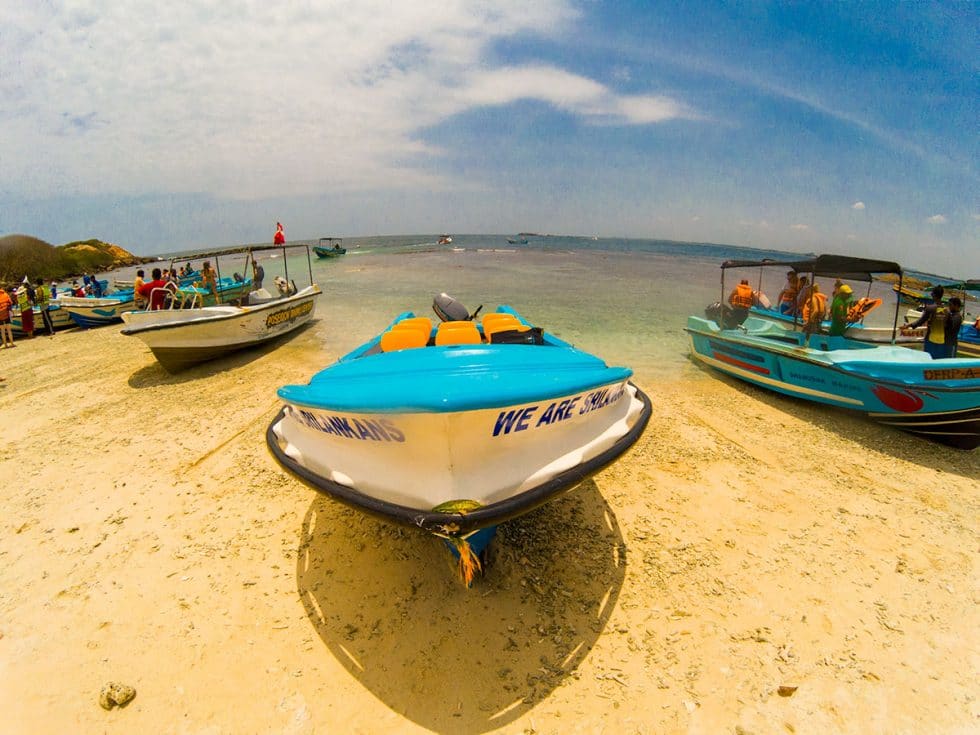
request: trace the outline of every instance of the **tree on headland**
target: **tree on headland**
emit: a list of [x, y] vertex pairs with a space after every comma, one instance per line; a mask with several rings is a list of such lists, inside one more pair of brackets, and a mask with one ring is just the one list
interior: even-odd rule
[[98, 272], [156, 260], [135, 256], [118, 246], [95, 239], [73, 242], [57, 247], [37, 238], [25, 235], [10, 235], [0, 238], [0, 283], [12, 284], [21, 281], [26, 275], [32, 282], [38, 277], [48, 280], [59, 280], [88, 273]]

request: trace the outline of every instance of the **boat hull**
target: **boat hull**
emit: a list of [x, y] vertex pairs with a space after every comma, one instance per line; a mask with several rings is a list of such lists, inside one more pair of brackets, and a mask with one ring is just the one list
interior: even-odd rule
[[980, 360], [956, 359], [933, 361], [928, 354], [893, 346], [872, 346], [845, 340], [842, 349], [830, 349], [838, 344], [822, 336], [811, 337], [811, 348], [804, 348], [801, 334], [761, 320], [747, 319], [744, 330], [720, 330], [714, 322], [690, 316], [687, 327], [692, 355], [701, 362], [720, 371], [767, 389], [799, 398], [864, 412], [875, 421], [961, 449], [973, 449], [980, 445]]
[[62, 297], [61, 302], [62, 308], [66, 310], [71, 320], [77, 325], [83, 328], [92, 328], [120, 322], [124, 313], [135, 308], [134, 300], [130, 298], [119, 299], [107, 298]]
[[[364, 413], [331, 410], [287, 403], [267, 430], [267, 442], [279, 461], [313, 487], [351, 506], [386, 519], [442, 535], [465, 536], [530, 511], [576, 485], [617, 458], [636, 441], [646, 425], [651, 411], [649, 399], [631, 383], [619, 381], [565, 396], [543, 396], [531, 402], [456, 412], [408, 412]], [[480, 505], [467, 513], [445, 513], [432, 510], [443, 502], [471, 500]]]
[[333, 248], [323, 248], [314, 246], [313, 249], [318, 258], [329, 258], [338, 257], [346, 254], [346, 248], [335, 249]]
[[322, 293], [317, 286], [308, 286], [292, 296], [273, 300], [259, 305], [240, 307], [228, 305], [179, 310], [133, 311], [125, 313], [126, 326], [120, 331], [125, 335], [138, 337], [149, 347], [160, 364], [170, 372], [177, 372], [207, 361], [279, 338], [295, 330], [314, 317], [316, 298]]
[[[72, 327], [75, 326], [67, 311], [58, 305], [52, 304], [48, 312], [55, 330]], [[20, 335], [24, 335], [20, 311], [18, 308], [11, 310], [11, 323], [12, 331]], [[34, 316], [34, 333], [39, 334], [44, 332], [45, 328], [42, 316], [39, 309], [35, 307], [33, 310]]]

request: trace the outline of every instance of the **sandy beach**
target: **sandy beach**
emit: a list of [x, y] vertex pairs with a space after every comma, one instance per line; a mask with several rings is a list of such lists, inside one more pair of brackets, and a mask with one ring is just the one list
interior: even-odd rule
[[[0, 514], [0, 728], [6, 733], [963, 733], [980, 730], [980, 588], [977, 571], [980, 451], [960, 452], [875, 426], [861, 417], [772, 395], [692, 367], [683, 379], [664, 383], [653, 370], [635, 376], [655, 404], [646, 434], [623, 459], [564, 497], [500, 529], [489, 574], [467, 590], [454, 576], [449, 554], [437, 540], [360, 515], [319, 495], [280, 469], [265, 446], [265, 430], [280, 405], [274, 391], [282, 384], [302, 381], [356, 344], [320, 335], [344, 333], [325, 308], [320, 323], [271, 348], [245, 353], [174, 376], [163, 372], [144, 345], [111, 327], [18, 341], [18, 348], [0, 351], [0, 404], [5, 423]], [[129, 684], [138, 694], [125, 708], [101, 709], [98, 694], [107, 681]]]

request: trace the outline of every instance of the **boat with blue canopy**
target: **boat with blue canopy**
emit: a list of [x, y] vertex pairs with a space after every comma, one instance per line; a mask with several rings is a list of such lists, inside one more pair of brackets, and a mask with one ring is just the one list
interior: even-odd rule
[[[980, 446], [980, 360], [955, 358], [935, 360], [928, 354], [891, 344], [876, 344], [822, 334], [809, 335], [785, 325], [750, 315], [747, 309], [740, 316], [718, 302], [706, 310], [706, 317], [689, 316], [686, 329], [693, 358], [717, 370], [777, 393], [863, 412], [875, 421], [954, 447], [970, 450]], [[848, 281], [865, 281], [877, 273], [897, 273], [901, 286], [902, 270], [898, 263], [824, 254], [812, 259], [789, 262], [765, 261], [727, 261], [722, 264], [722, 295], [725, 291], [725, 272], [730, 269], [770, 265]], [[896, 300], [893, 335], [898, 337], [898, 304]]]
[[447, 294], [438, 295], [433, 305], [440, 322], [407, 311], [397, 316], [387, 329], [312, 377], [306, 385], [284, 385], [277, 393], [285, 404], [266, 432], [268, 445], [280, 463], [316, 489], [362, 511], [443, 537], [460, 553], [461, 563], [479, 552], [492, 535], [478, 533], [538, 507], [575, 486], [616, 459], [638, 439], [651, 415], [650, 401], [630, 380], [633, 371], [626, 367], [613, 367], [530, 323], [506, 304], [478, 319]]

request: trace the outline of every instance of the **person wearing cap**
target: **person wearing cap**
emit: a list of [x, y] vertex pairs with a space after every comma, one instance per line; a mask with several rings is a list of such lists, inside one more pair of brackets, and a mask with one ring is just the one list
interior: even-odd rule
[[832, 302], [830, 310], [831, 324], [829, 330], [829, 345], [833, 348], [840, 347], [847, 327], [847, 322], [852, 293], [851, 287], [847, 284], [842, 284], [837, 290]]
[[937, 286], [933, 288], [931, 293], [933, 301], [923, 308], [921, 316], [914, 322], [906, 326], [906, 330], [910, 331], [923, 325], [927, 325], [926, 335], [924, 341], [924, 351], [931, 355], [932, 359], [942, 359], [946, 357], [947, 348], [946, 344], [945, 325], [948, 315], [946, 308], [942, 304], [944, 293], [943, 286]]
[[27, 285], [22, 284], [16, 291], [17, 302], [21, 315], [21, 331], [30, 338], [34, 338], [34, 321], [32, 292], [28, 290]]

